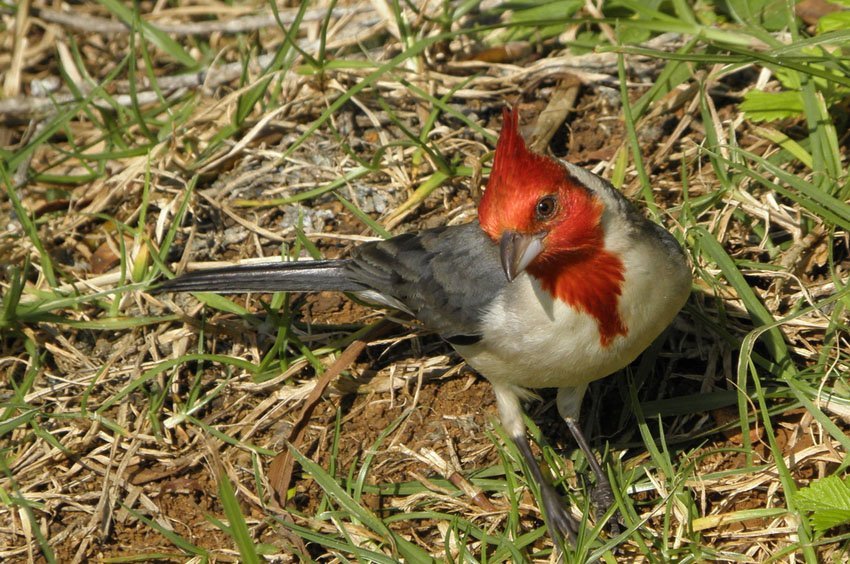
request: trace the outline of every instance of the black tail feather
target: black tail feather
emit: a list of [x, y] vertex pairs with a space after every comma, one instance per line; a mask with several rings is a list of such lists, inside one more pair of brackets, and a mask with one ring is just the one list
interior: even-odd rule
[[154, 290], [156, 293], [200, 291], [219, 293], [265, 292], [290, 291], [307, 292], [330, 291], [349, 291], [353, 292], [367, 290], [366, 286], [351, 279], [347, 268], [348, 260], [324, 260], [313, 261], [246, 264], [190, 272], [164, 282]]

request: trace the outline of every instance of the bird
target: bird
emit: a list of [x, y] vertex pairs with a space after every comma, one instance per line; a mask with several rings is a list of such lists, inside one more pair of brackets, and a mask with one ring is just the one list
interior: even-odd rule
[[523, 417], [523, 404], [540, 388], [558, 388], [556, 406], [595, 474], [594, 506], [610, 507], [615, 502], [610, 484], [578, 424], [582, 401], [589, 383], [615, 373], [633, 361], [670, 325], [690, 295], [692, 276], [687, 256], [671, 233], [648, 219], [605, 179], [573, 163], [530, 151], [519, 130], [519, 111], [506, 107], [487, 185], [478, 206], [478, 218], [466, 224], [433, 228], [354, 246], [347, 258], [237, 265], [190, 272], [163, 282], [158, 291], [234, 293], [251, 292], [348, 292], [372, 304], [403, 311], [448, 342], [467, 363], [493, 385], [500, 422], [524, 459], [539, 492], [546, 522], [553, 537], [574, 540], [579, 525], [533, 455]]

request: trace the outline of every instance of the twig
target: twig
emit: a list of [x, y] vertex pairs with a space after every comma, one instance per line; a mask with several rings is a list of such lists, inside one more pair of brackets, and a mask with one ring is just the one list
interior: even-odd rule
[[[291, 429], [287, 443], [297, 448], [303, 440], [305, 430], [314, 410], [331, 381], [356, 360], [371, 340], [384, 334], [390, 325], [387, 321], [381, 321], [372, 327], [364, 336], [350, 344], [337, 359], [324, 373], [306, 400], [298, 419]], [[275, 498], [281, 507], [285, 507], [288, 491], [294, 468], [294, 459], [290, 450], [286, 449], [279, 453], [271, 462], [268, 474], [269, 482]]]
[[574, 109], [581, 83], [576, 77], [569, 77], [564, 79], [559, 83], [546, 107], [538, 116], [529, 146], [534, 152], [544, 153], [552, 138], [558, 129], [564, 122], [568, 114]]
[[[191, 89], [201, 87], [211, 90], [218, 86], [235, 80], [242, 76], [246, 65], [242, 62], [234, 62], [215, 67], [206, 67], [194, 73], [156, 78], [157, 89], [165, 95], [180, 95], [182, 88]], [[23, 119], [43, 117], [58, 112], [60, 108], [78, 100], [73, 94], [65, 92], [49, 96], [30, 96], [22, 95], [0, 100], [0, 118], [7, 116]], [[128, 107], [134, 104], [144, 105], [154, 103], [159, 99], [159, 95], [152, 89], [149, 79], [140, 76], [135, 85], [138, 90], [135, 99], [128, 95], [130, 88], [129, 81], [115, 81], [114, 86], [119, 95], [114, 96], [109, 103], [95, 99], [92, 103], [111, 111], [111, 107], [116, 104], [123, 107]], [[379, 31], [371, 20], [364, 22], [365, 30], [342, 34], [328, 44], [327, 48], [341, 48], [364, 41]], [[266, 53], [249, 62], [249, 68], [254, 71], [263, 71], [274, 59], [277, 53]], [[319, 44], [318, 40], [300, 42], [299, 47], [306, 52], [315, 51]], [[91, 90], [87, 84], [79, 84], [83, 94], [88, 94]]]
[[[414, 458], [427, 465], [444, 477], [467, 496], [476, 506], [487, 512], [496, 512], [500, 510], [492, 502], [482, 490], [471, 483], [461, 474], [458, 461], [454, 460], [450, 462], [446, 460], [434, 450], [429, 448], [421, 448], [418, 453], [403, 445], [399, 445], [398, 449], [405, 454]], [[454, 446], [448, 441], [450, 450]]]
[[15, 18], [14, 41], [13, 43], [14, 47], [10, 66], [7, 71], [3, 86], [2, 93], [5, 96], [17, 95], [20, 91], [22, 68], [27, 45], [27, 39], [25, 35], [27, 27], [29, 0], [24, 0], [20, 5]]
[[[200, 35], [208, 35], [214, 33], [235, 34], [279, 25], [273, 13], [265, 13], [225, 20], [179, 23], [148, 23], [160, 30], [177, 36]], [[65, 12], [48, 9], [37, 10], [37, 15], [45, 21], [87, 32], [105, 34], [127, 34], [132, 30], [122, 22], [75, 12]], [[353, 7], [338, 7], [333, 9], [332, 17], [336, 18], [366, 12], [365, 8], [360, 6]], [[327, 10], [317, 8], [305, 11], [302, 22], [320, 21], [327, 17]], [[297, 13], [293, 10], [280, 13], [280, 23], [287, 25], [294, 23]]]

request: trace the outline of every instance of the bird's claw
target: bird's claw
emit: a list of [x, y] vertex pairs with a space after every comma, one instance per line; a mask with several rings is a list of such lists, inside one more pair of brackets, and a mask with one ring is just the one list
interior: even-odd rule
[[595, 486], [591, 492], [591, 500], [595, 513], [599, 516], [603, 515], [614, 505], [615, 499], [613, 492], [610, 486], [606, 481]]
[[[591, 502], [597, 519], [603, 517], [615, 503], [615, 498], [610, 485], [607, 480], [596, 485], [591, 492]], [[620, 516], [619, 511], [615, 511], [606, 524], [606, 528], [611, 536], [616, 536], [620, 534]]]
[[553, 540], [559, 538], [566, 542], [573, 543], [575, 542], [578, 530], [578, 526], [561, 499], [554, 487], [548, 484], [541, 485], [541, 495], [546, 516], [548, 527], [553, 538]]

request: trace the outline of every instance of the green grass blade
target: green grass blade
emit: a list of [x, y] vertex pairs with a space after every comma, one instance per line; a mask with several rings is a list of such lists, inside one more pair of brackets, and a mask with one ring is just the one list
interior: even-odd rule
[[229, 477], [222, 471], [218, 476], [219, 492], [219, 497], [229, 522], [226, 532], [233, 538], [240, 554], [240, 561], [249, 564], [259, 564], [260, 558], [239, 503]]

